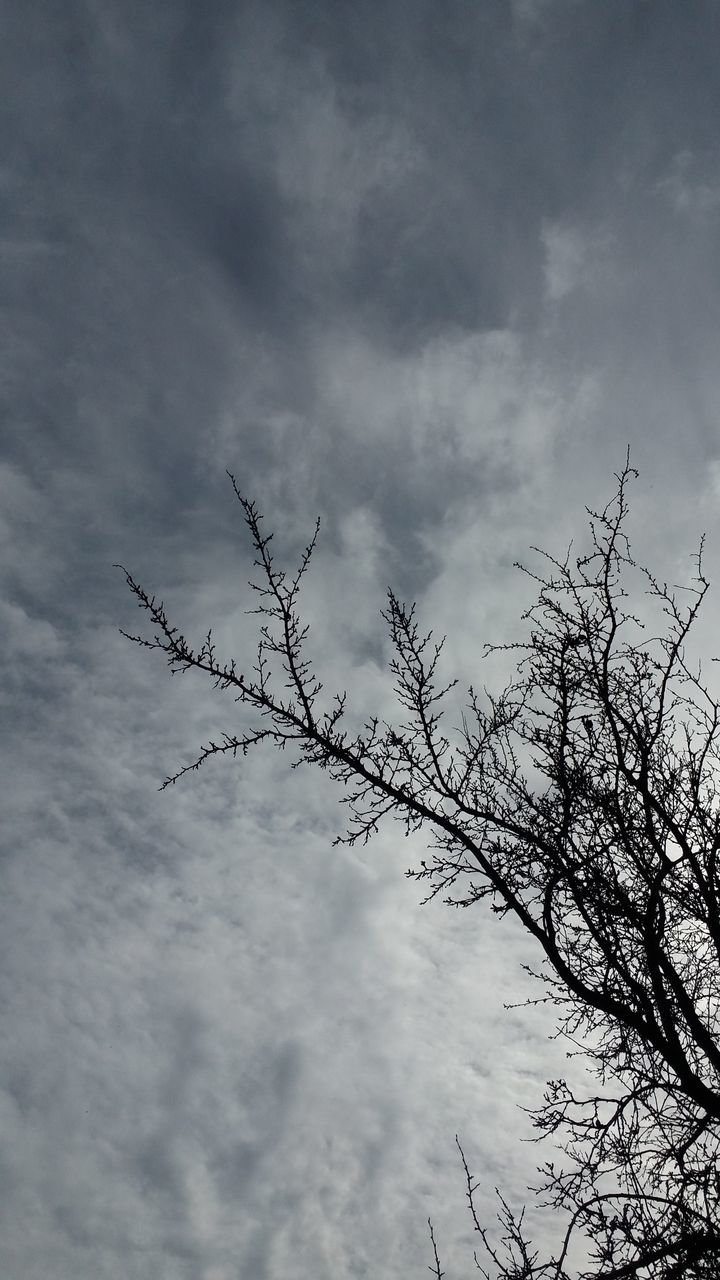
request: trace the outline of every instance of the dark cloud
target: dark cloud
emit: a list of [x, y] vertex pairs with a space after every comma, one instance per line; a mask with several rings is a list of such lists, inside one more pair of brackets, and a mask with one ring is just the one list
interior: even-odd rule
[[225, 469], [262, 505], [282, 559], [296, 557], [320, 511], [323, 532], [304, 600], [321, 678], [355, 693], [355, 714], [393, 715], [379, 610], [387, 584], [418, 601], [463, 678], [476, 680], [482, 643], [512, 637], [526, 597], [510, 568], [529, 542], [563, 550], [631, 444], [640, 468], [638, 539], [674, 573], [703, 523], [710, 555], [720, 527], [717, 347], [720, 210], [718, 6], [697, 0], [490, 0], [316, 0], [312, 3], [167, 0], [44, 0], [2, 7], [0, 391], [4, 426], [0, 464], [0, 618], [6, 794], [0, 901], [0, 1121], [6, 1141], [1, 1164], [2, 1275], [80, 1280], [205, 1280], [419, 1274], [427, 1264], [424, 1220], [443, 1220], [444, 1267], [462, 1273], [467, 1234], [452, 1135], [465, 1127], [479, 1167], [520, 1192], [532, 1174], [509, 1143], [552, 1066], [545, 1024], [501, 1017], [496, 999], [516, 1000], [523, 939], [484, 920], [417, 911], [401, 872], [421, 846], [387, 831], [364, 853], [330, 848], [342, 820], [322, 781], [267, 757], [194, 775], [186, 787], [158, 795], [161, 778], [238, 712], [190, 682], [172, 682], [115, 633], [138, 622], [111, 562], [125, 561], [199, 637], [211, 614], [227, 653], [255, 651], [245, 582], [253, 566]]

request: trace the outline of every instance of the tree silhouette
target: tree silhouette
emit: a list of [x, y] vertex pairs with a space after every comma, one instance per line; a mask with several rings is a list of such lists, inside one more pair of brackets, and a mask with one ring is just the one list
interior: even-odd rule
[[[626, 461], [612, 501], [599, 513], [588, 509], [590, 538], [585, 556], [560, 559], [541, 551], [531, 575], [538, 599], [525, 616], [526, 638], [503, 648], [516, 659], [516, 678], [497, 695], [469, 687], [467, 704], [449, 738], [441, 726], [443, 705], [457, 680], [441, 688], [436, 674], [442, 645], [419, 630], [416, 613], [389, 590], [384, 614], [395, 654], [390, 664], [402, 717], [396, 726], [372, 717], [355, 736], [343, 729], [346, 692], [323, 711], [298, 609], [299, 592], [317, 540], [319, 522], [292, 580], [276, 568], [257, 508], [231, 481], [254, 543], [259, 581], [251, 583], [262, 621], [252, 675], [218, 657], [211, 634], [194, 650], [156, 601], [125, 571], [128, 585], [152, 623], [152, 635], [127, 638], [165, 654], [172, 672], [196, 670], [258, 715], [256, 725], [241, 734], [226, 733], [163, 783], [166, 787], [213, 756], [243, 753], [264, 741], [298, 752], [293, 764], [317, 764], [343, 786], [351, 821], [336, 843], [366, 842], [387, 814], [400, 818], [408, 832], [425, 828], [433, 837], [428, 857], [407, 873], [459, 907], [487, 901], [493, 912], [514, 916], [538, 944], [537, 978], [558, 1015], [558, 1031], [581, 1049], [596, 1084], [580, 1097], [564, 1079], [550, 1081], [532, 1122], [539, 1138], [551, 1136], [565, 1158], [543, 1164], [536, 1193], [559, 1225], [556, 1249], [543, 1256], [525, 1238], [523, 1220], [499, 1197], [500, 1242], [495, 1244], [476, 1214], [477, 1185], [461, 1150], [469, 1205], [486, 1266], [474, 1255], [480, 1274], [508, 1280], [708, 1279], [720, 1276], [720, 879], [720, 797], [717, 784], [720, 706], [686, 652], [686, 641], [708, 590], [700, 547], [691, 584], [671, 589], [634, 561], [626, 532], [628, 483], [637, 474]], [[586, 1263], [569, 1261], [576, 1237], [585, 1240]], [[636, 592], [649, 619], [630, 612], [629, 599]], [[442, 1274], [431, 1226], [434, 1275]]]

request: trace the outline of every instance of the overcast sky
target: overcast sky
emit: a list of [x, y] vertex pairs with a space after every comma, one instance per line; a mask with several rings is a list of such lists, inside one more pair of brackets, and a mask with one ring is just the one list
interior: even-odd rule
[[[113, 561], [123, 561], [198, 640], [213, 621], [222, 650], [241, 659], [254, 651], [249, 549], [226, 467], [277, 531], [277, 553], [291, 565], [320, 514], [323, 530], [304, 598], [314, 654], [328, 693], [347, 687], [358, 713], [392, 714], [381, 610], [387, 585], [419, 603], [421, 621], [447, 634], [447, 673], [481, 683], [481, 644], [515, 635], [528, 586], [510, 567], [535, 542], [559, 552], [585, 528], [584, 506], [609, 497], [628, 442], [642, 475], [634, 490], [634, 536], [663, 576], [681, 575], [704, 527], [711, 574], [720, 553], [720, 151], [720, 5], [686, 0], [49, 0], [0, 4], [2, 396], [0, 651], [3, 663], [3, 852], [0, 867], [0, 1273], [9, 1280], [420, 1280], [430, 1260], [425, 1219], [432, 1216], [449, 1280], [471, 1274], [472, 1245], [453, 1135], [460, 1133], [490, 1217], [495, 1184], [520, 1200], [541, 1154], [521, 1142], [545, 1078], [565, 1068], [546, 1017], [501, 1008], [532, 993], [520, 966], [534, 954], [515, 931], [488, 914], [419, 906], [422, 888], [403, 876], [425, 847], [391, 824], [367, 849], [331, 848], [346, 816], [328, 779], [267, 754], [208, 768], [161, 795], [156, 788], [210, 734], [235, 727], [237, 708], [190, 678], [172, 681], [158, 657], [132, 648], [117, 632], [141, 621]], [[710, 645], [720, 618], [714, 595], [702, 635]]]

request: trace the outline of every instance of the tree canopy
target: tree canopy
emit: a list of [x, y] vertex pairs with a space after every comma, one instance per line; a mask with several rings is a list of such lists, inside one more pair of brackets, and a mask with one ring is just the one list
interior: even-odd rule
[[[476, 1181], [461, 1149], [469, 1206], [478, 1235], [477, 1268], [499, 1280], [680, 1280], [707, 1280], [720, 1274], [720, 796], [719, 791], [720, 705], [687, 648], [688, 637], [708, 592], [700, 545], [691, 582], [671, 588], [634, 560], [628, 536], [628, 485], [636, 474], [627, 461], [608, 506], [589, 513], [589, 539], [585, 555], [559, 558], [540, 550], [534, 569], [522, 568], [536, 582], [537, 600], [524, 617], [524, 638], [503, 647], [516, 661], [516, 677], [499, 693], [470, 687], [458, 727], [445, 731], [442, 716], [457, 680], [443, 686], [437, 674], [442, 643], [420, 629], [416, 610], [388, 591], [386, 611], [399, 716], [396, 724], [372, 717], [356, 735], [344, 728], [347, 693], [336, 693], [328, 705], [310, 659], [298, 598], [317, 541], [319, 522], [292, 578], [277, 568], [257, 508], [230, 478], [255, 548], [258, 580], [251, 582], [261, 622], [252, 666], [219, 657], [210, 631], [196, 649], [170, 621], [163, 606], [126, 571], [127, 584], [151, 623], [148, 635], [128, 635], [138, 645], [164, 653], [172, 672], [196, 671], [258, 715], [252, 728], [210, 742], [162, 784], [169, 786], [216, 755], [243, 755], [262, 742], [297, 751], [293, 764], [316, 764], [341, 785], [350, 823], [337, 842], [367, 841], [388, 814], [429, 835], [428, 856], [408, 872], [433, 896], [465, 908], [484, 902], [497, 914], [514, 916], [538, 945], [534, 978], [557, 1013], [558, 1029], [584, 1056], [596, 1085], [579, 1096], [564, 1079], [551, 1080], [531, 1120], [538, 1136], [550, 1139], [563, 1155], [542, 1165], [537, 1195], [558, 1226], [555, 1248], [543, 1253], [526, 1239], [523, 1219], [500, 1197], [498, 1238], [478, 1219]], [[570, 1261], [577, 1238], [585, 1239], [586, 1263]], [[443, 1275], [431, 1225], [432, 1274]]]

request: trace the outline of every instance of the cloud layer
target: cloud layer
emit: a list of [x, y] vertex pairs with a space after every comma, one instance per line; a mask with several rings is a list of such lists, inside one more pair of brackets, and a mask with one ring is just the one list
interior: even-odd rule
[[[357, 714], [392, 712], [380, 609], [389, 583], [447, 638], [449, 673], [477, 681], [481, 644], [513, 636], [528, 588], [511, 566], [535, 542], [560, 551], [584, 526], [584, 505], [603, 501], [629, 442], [642, 475], [635, 499], [637, 546], [668, 578], [685, 573], [700, 528], [707, 528], [710, 571], [720, 546], [718, 407], [718, 8], [708, 3], [566, 0], [258, 4], [38, 0], [32, 17], [6, 7], [1, 57], [5, 102], [0, 259], [3, 287], [0, 627], [3, 669], [0, 1125], [0, 1271], [11, 1280], [294, 1280], [422, 1274], [430, 1259], [425, 1221], [433, 1216], [448, 1276], [465, 1274], [472, 1250], [453, 1135], [460, 1132], [491, 1212], [495, 1184], [522, 1198], [536, 1161], [521, 1111], [566, 1064], [541, 1014], [501, 1009], [525, 994], [525, 940], [484, 915], [421, 907], [403, 871], [424, 849], [391, 826], [364, 851], [331, 848], [344, 817], [324, 779], [265, 756], [207, 770], [162, 795], [156, 787], [209, 734], [235, 723], [235, 704], [169, 675], [116, 634], [137, 621], [113, 562], [123, 561], [197, 637], [213, 622], [226, 653], [253, 654], [246, 582], [253, 565], [224, 470], [263, 508], [290, 563], [321, 513], [322, 536], [305, 598], [315, 656], [328, 692], [348, 686]], [[718, 609], [712, 605], [700, 641], [712, 646]]]

